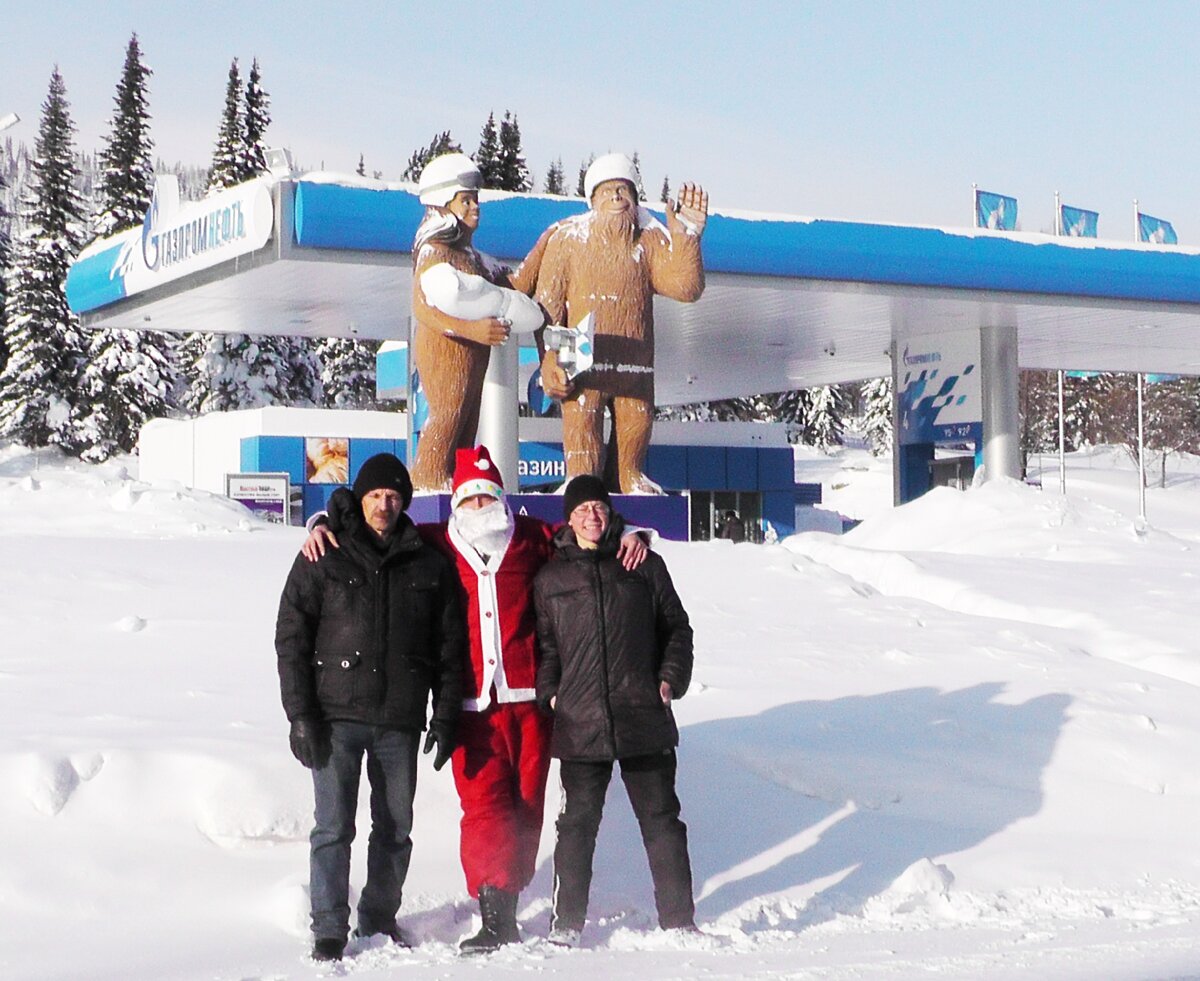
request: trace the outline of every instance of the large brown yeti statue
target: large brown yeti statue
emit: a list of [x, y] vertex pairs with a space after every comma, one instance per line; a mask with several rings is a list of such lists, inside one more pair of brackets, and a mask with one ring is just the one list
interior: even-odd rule
[[412, 312], [415, 324], [412, 352], [429, 407], [428, 420], [421, 433], [411, 477], [416, 491], [450, 491], [456, 449], [474, 447], [483, 385], [492, 346], [504, 344], [512, 331], [531, 331], [542, 325], [542, 315], [528, 295], [533, 293], [540, 257], [550, 233], [544, 234], [524, 262], [513, 271], [473, 248], [472, 237], [480, 222], [478, 191], [482, 180], [478, 167], [465, 154], [455, 153], [434, 158], [423, 170], [418, 183], [419, 200], [428, 207], [413, 244]]
[[707, 196], [699, 186], [684, 184], [677, 202], [667, 203], [666, 228], [637, 204], [638, 173], [632, 161], [622, 154], [609, 154], [594, 161], [585, 175], [585, 190], [592, 210], [551, 227], [538, 278], [536, 297], [553, 324], [577, 327], [590, 312], [594, 334], [594, 363], [568, 386], [553, 349], [543, 356], [543, 383], [548, 395], [563, 399], [563, 436], [567, 478], [582, 474], [603, 475], [603, 411], [611, 407], [617, 460], [607, 462], [623, 493], [661, 493], [661, 489], [642, 472], [651, 437], [654, 409], [654, 367], [653, 294], [685, 302], [695, 301], [703, 293], [704, 279], [700, 241], [707, 217]]

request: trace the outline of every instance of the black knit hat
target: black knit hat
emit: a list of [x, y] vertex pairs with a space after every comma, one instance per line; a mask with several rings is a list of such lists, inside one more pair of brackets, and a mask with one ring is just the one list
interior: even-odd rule
[[569, 519], [571, 514], [580, 504], [591, 501], [600, 501], [612, 510], [612, 502], [602, 480], [594, 476], [585, 474], [577, 476], [568, 483], [563, 494], [563, 511], [565, 519]]
[[378, 489], [391, 489], [400, 493], [403, 501], [402, 507], [406, 510], [411, 502], [413, 489], [408, 470], [396, 456], [390, 453], [379, 453], [364, 462], [354, 481], [352, 489], [354, 494], [360, 501], [369, 492]]

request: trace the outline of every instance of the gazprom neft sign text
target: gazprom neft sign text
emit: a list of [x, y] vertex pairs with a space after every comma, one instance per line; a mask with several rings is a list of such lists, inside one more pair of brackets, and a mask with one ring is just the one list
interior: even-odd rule
[[243, 201], [235, 200], [224, 206], [161, 232], [144, 236], [143, 255], [147, 268], [153, 271], [166, 268], [188, 260], [197, 255], [229, 246], [247, 237], [247, 224]]
[[124, 296], [132, 296], [162, 284], [256, 251], [266, 245], [273, 233], [274, 211], [270, 182], [260, 178], [209, 195], [199, 201], [181, 202], [178, 183], [174, 175], [160, 175], [156, 180], [154, 194], [141, 228], [128, 231], [107, 241], [121, 241], [121, 246], [109, 274], [110, 280], [120, 279]]

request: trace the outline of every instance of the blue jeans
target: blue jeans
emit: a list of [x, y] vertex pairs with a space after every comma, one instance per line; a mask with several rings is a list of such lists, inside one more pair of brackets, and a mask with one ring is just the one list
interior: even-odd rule
[[310, 836], [310, 893], [313, 937], [345, 941], [349, 931], [349, 883], [351, 844], [354, 838], [361, 764], [364, 751], [370, 788], [371, 830], [368, 842], [367, 879], [358, 902], [358, 929], [363, 936], [393, 929], [410, 860], [417, 757], [420, 734], [351, 722], [330, 722], [330, 758], [324, 767], [312, 770], [315, 796], [314, 828]]

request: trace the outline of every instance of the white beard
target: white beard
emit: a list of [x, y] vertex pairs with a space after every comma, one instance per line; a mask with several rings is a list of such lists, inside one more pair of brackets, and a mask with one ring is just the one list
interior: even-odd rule
[[458, 534], [473, 548], [484, 557], [503, 553], [511, 537], [515, 520], [504, 501], [497, 501], [480, 509], [464, 508], [455, 509], [450, 517]]

